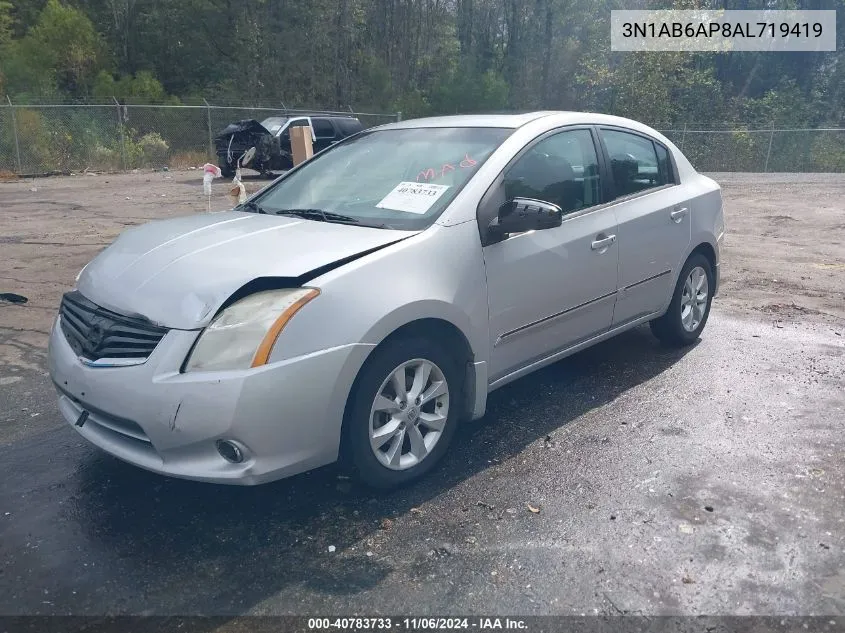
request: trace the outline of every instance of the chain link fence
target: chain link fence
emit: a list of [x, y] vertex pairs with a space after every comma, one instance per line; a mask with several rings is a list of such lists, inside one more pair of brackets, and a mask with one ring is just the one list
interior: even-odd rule
[[679, 129], [659, 130], [676, 144], [699, 171], [710, 172], [845, 172], [845, 128], [791, 129], [741, 129], [727, 130]]
[[[100, 105], [14, 105], [8, 103], [0, 107], [0, 173], [27, 175], [84, 171], [124, 171], [139, 168], [182, 168], [201, 165], [208, 160], [215, 160], [213, 138], [231, 122], [244, 119], [262, 120], [272, 116], [294, 116], [305, 111], [285, 109], [228, 107], [224, 106]], [[401, 113], [341, 112], [323, 111], [319, 113], [357, 116], [366, 128], [401, 119]]]
[[[16, 105], [8, 103], [0, 106], [0, 172], [25, 175], [89, 170], [100, 171], [122, 171], [140, 168], [183, 168], [214, 160], [213, 139], [230, 122], [245, 119], [262, 120], [271, 116], [289, 116], [305, 112], [301, 110], [203, 105], [185, 106], [137, 105]], [[676, 144], [699, 171], [778, 172], [845, 172], [845, 128], [793, 129], [710, 129], [675, 126], [661, 131]], [[353, 114], [369, 127], [401, 119], [401, 113], [349, 112], [325, 112], [325, 114]]]

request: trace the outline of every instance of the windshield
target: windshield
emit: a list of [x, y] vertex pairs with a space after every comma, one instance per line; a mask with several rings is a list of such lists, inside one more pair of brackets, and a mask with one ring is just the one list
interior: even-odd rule
[[276, 135], [281, 128], [287, 121], [289, 117], [269, 117], [261, 122], [262, 126], [266, 128], [271, 134]]
[[270, 188], [255, 200], [263, 212], [271, 214], [293, 210], [304, 210], [340, 214], [356, 223], [417, 231], [430, 225], [512, 130], [495, 128], [412, 128], [365, 132], [342, 143], [319, 155]]

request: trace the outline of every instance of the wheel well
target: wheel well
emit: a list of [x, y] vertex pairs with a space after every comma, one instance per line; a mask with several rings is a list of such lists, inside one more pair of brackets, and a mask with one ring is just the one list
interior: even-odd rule
[[712, 245], [706, 242], [700, 244], [693, 250], [691, 254], [699, 253], [705, 256], [708, 260], [711, 266], [711, 270], [715, 269], [716, 263], [716, 256], [715, 251]]
[[463, 393], [463, 414], [471, 412], [471, 404], [474, 398], [475, 375], [472, 371], [472, 363], [474, 356], [472, 349], [463, 332], [450, 322], [436, 318], [425, 318], [410, 322], [396, 329], [381, 341], [372, 351], [359, 370], [348, 395], [344, 411], [343, 429], [341, 437], [340, 459], [344, 458], [344, 445], [347, 440], [347, 420], [353, 397], [358, 387], [360, 376], [375, 351], [394, 340], [413, 337], [442, 341], [446, 350], [459, 356], [457, 360], [460, 366], [466, 367]]
[[453, 324], [445, 320], [434, 318], [425, 318], [408, 323], [395, 330], [382, 341], [378, 347], [398, 338], [415, 337], [430, 339], [443, 342], [447, 350], [456, 354], [460, 363], [471, 362], [474, 356], [470, 345], [464, 334]]

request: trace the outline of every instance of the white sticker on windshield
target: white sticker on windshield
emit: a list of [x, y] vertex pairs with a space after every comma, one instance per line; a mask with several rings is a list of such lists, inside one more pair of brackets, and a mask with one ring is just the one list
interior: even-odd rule
[[449, 189], [449, 185], [444, 185], [413, 182], [401, 182], [378, 203], [375, 207], [419, 214], [425, 214], [439, 198]]

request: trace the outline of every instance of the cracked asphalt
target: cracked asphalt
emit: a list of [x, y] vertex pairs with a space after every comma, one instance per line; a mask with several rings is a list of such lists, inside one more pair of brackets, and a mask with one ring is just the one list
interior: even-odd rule
[[331, 467], [257, 488], [232, 488], [168, 479], [127, 466], [90, 446], [59, 418], [44, 361], [46, 336], [60, 296], [84, 263], [126, 226], [155, 217], [205, 209], [196, 172], [64, 178], [0, 184], [0, 291], [28, 295], [26, 305], [0, 305], [0, 615], [65, 614], [235, 615], [240, 614], [448, 614], [845, 615], [845, 248], [840, 240], [845, 223], [845, 176], [722, 174], [728, 226], [722, 289], [699, 344], [680, 351], [661, 347], [643, 327], [581, 353], [494, 392], [484, 419], [461, 427], [442, 466], [418, 485], [385, 495], [362, 489]]

